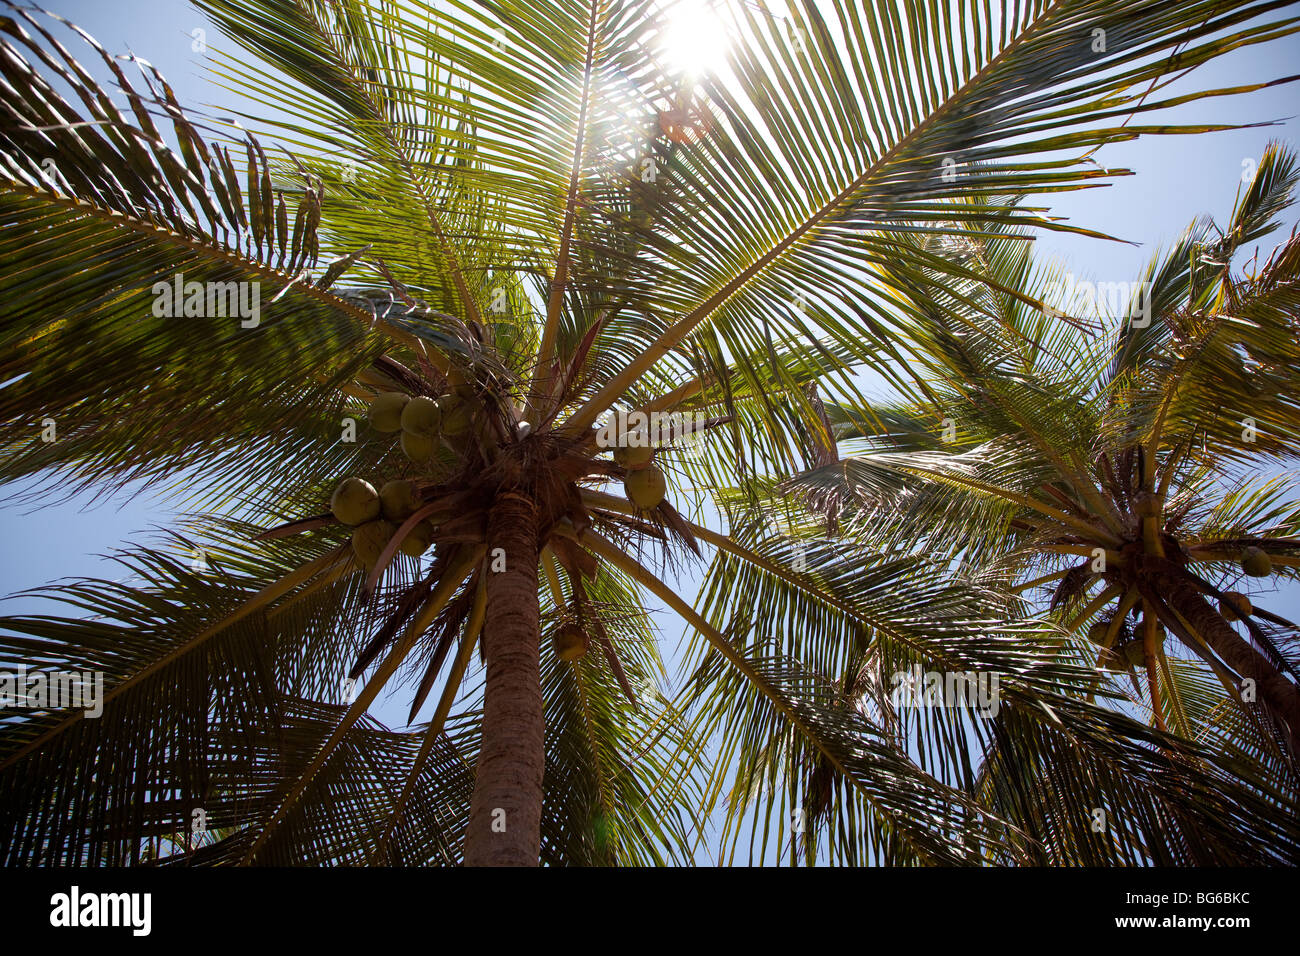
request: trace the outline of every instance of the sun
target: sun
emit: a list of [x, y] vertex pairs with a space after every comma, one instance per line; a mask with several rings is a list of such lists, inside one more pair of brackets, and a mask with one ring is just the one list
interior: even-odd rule
[[665, 7], [666, 25], [659, 39], [660, 51], [670, 68], [686, 77], [697, 77], [720, 72], [725, 65], [730, 43], [730, 35], [719, 13], [720, 0], [667, 0]]

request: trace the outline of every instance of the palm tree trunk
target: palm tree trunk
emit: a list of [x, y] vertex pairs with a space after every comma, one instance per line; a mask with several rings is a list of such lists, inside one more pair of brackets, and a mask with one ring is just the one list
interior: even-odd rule
[[1193, 585], [1173, 575], [1161, 575], [1158, 586], [1165, 602], [1176, 611], [1229, 667], [1239, 675], [1254, 680], [1259, 696], [1277, 718], [1285, 722], [1292, 752], [1300, 756], [1300, 690], [1271, 661], [1240, 637]]
[[544, 709], [540, 684], [537, 519], [535, 503], [523, 495], [504, 491], [493, 506], [488, 524], [487, 610], [482, 639], [487, 666], [482, 741], [465, 843], [464, 862], [470, 866], [535, 866], [539, 864], [544, 762]]

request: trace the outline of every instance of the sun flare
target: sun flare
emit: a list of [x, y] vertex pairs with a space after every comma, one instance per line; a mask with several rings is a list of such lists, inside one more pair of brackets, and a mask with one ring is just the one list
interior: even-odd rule
[[661, 35], [660, 48], [669, 65], [683, 75], [695, 77], [718, 72], [725, 66], [731, 37], [718, 10], [718, 0], [669, 0], [666, 10], [666, 27]]

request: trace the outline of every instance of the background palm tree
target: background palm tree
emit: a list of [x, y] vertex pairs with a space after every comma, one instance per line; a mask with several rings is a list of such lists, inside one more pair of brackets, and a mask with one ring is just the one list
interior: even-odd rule
[[[8, 723], [0, 740], [1, 827], [9, 861], [131, 862], [201, 808], [220, 838], [183, 855], [196, 862], [657, 862], [682, 858], [736, 751], [703, 742], [721, 719], [774, 746], [796, 746], [851, 794], [853, 814], [836, 839], [845, 859], [928, 863], [1034, 859], [1053, 828], [1033, 834], [988, 811], [974, 788], [947, 783], [775, 644], [744, 614], [714, 624], [653, 572], [703, 544], [835, 612], [810, 638], [830, 648], [848, 630], [946, 650], [952, 663], [1005, 670], [1013, 699], [1076, 714], [1074, 729], [1105, 718], [1076, 698], [1091, 676], [993, 624], [987, 596], [962, 586], [919, 584], [906, 602], [886, 570], [844, 598], [825, 576], [786, 566], [677, 509], [691, 489], [729, 489], [804, 466], [800, 442], [824, 432], [811, 382], [860, 400], [853, 372], [866, 364], [890, 373], [905, 332], [985, 276], [915, 238], [1024, 226], [1065, 229], [1022, 203], [956, 204], [961, 197], [1079, 188], [1105, 178], [1085, 153], [1113, 139], [1202, 128], [1134, 125], [1134, 115], [1160, 109], [1159, 77], [1297, 29], [1272, 3], [1042, 3], [1018, 11], [905, 4], [896, 9], [735, 6], [731, 74], [689, 88], [665, 70], [653, 45], [663, 20], [650, 2], [401, 4], [346, 0], [201, 0], [197, 5], [260, 61], [231, 59], [229, 78], [269, 110], [252, 121], [284, 146], [276, 152], [187, 113], [146, 62], [137, 81], [95, 44], [131, 111], [125, 116], [35, 14], [13, 7], [5, 20], [0, 251], [5, 365], [0, 417], [13, 426], [0, 466], [8, 479], [45, 471], [59, 490], [183, 479], [199, 515], [171, 547], [131, 552], [132, 584], [92, 581], [55, 590], [80, 616], [11, 618], [0, 650], [9, 660], [105, 672], [109, 693], [101, 720], [37, 710]], [[1202, 784], [1203, 799], [1154, 795], [1159, 818], [1191, 833], [1187, 858], [1262, 857], [1280, 836], [1260, 797], [1225, 798], [1214, 769], [1162, 758], [1147, 776]], [[641, 600], [647, 592], [681, 614], [711, 648], [695, 682], [696, 714], [638, 692], [660, 667]], [[709, 434], [693, 459], [671, 434], [649, 470], [604, 455], [595, 427], [613, 408], [704, 413]], [[160, 315], [154, 282], [260, 282], [256, 324], [196, 305], [182, 316]], [[331, 494], [346, 476], [401, 481], [413, 500], [352, 531]], [[382, 687], [401, 672], [414, 683], [412, 715], [439, 688], [433, 720], [413, 733], [390, 733], [365, 716]], [[601, 487], [668, 471], [672, 490], [632, 502]], [[388, 403], [426, 409], [396, 445]], [[482, 693], [466, 682], [476, 648], [484, 660]], [[347, 678], [367, 678], [353, 701], [333, 703]], [[900, 316], [899, 289], [932, 290]], [[201, 574], [176, 552], [199, 548], [209, 561]], [[58, 440], [32, 441], [31, 424], [49, 420]]]
[[[1294, 812], [1297, 784], [1297, 627], [1266, 608], [1272, 600], [1238, 592], [1294, 579], [1300, 569], [1300, 513], [1292, 470], [1300, 448], [1297, 396], [1300, 238], [1295, 231], [1262, 263], [1257, 253], [1238, 272], [1233, 265], [1251, 243], [1275, 231], [1300, 179], [1294, 154], [1274, 144], [1266, 151], [1252, 180], [1241, 189], [1230, 222], [1197, 221], [1130, 286], [1116, 318], [1091, 301], [1053, 301], [1067, 315], [1079, 307], [1104, 310], [1100, 325], [1063, 322], [1057, 309], [1035, 310], [978, 282], [952, 301], [914, 300], [931, 318], [917, 329], [924, 356], [918, 399], [864, 411], [828, 402], [834, 436], [855, 452], [804, 473], [781, 487], [836, 518], [846, 534], [874, 552], [920, 554], [1001, 597], [1014, 617], [1042, 613], [1072, 639], [1056, 642], [1050, 656], [1088, 663], [1134, 693], [1122, 709], [1139, 711], [1155, 726], [1222, 758], [1252, 788], [1271, 796], [1279, 823]], [[997, 285], [1045, 302], [1077, 280], [1034, 263], [1025, 244], [1012, 234], [940, 245]], [[1020, 772], [995, 740], [986, 749], [979, 782], [1000, 812], [1026, 826], [1006, 800], [999, 777]], [[874, 681], [899, 660], [872, 660]]]

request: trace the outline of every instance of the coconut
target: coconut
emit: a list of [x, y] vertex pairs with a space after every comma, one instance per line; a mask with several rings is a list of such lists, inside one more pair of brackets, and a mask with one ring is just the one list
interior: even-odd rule
[[614, 460], [620, 465], [629, 469], [638, 469], [650, 465], [656, 450], [648, 445], [641, 446], [615, 446], [614, 451]]
[[626, 496], [641, 510], [650, 510], [658, 506], [665, 498], [667, 488], [664, 474], [657, 468], [652, 465], [640, 469], [631, 471], [627, 476], [624, 483]]
[[1144, 646], [1142, 640], [1135, 640], [1125, 645], [1124, 650], [1125, 657], [1129, 665], [1134, 667], [1144, 665], [1145, 661], [1145, 655]]
[[368, 415], [371, 425], [377, 430], [384, 433], [390, 433], [398, 431], [401, 427], [401, 420], [404, 408], [410, 400], [409, 396], [401, 392], [386, 392], [378, 395], [371, 403]]
[[1240, 592], [1225, 592], [1223, 598], [1219, 603], [1219, 610], [1222, 617], [1229, 622], [1233, 622], [1253, 613], [1253, 606], [1248, 597]]
[[367, 523], [356, 529], [352, 537], [352, 548], [358, 559], [368, 568], [373, 567], [396, 531], [398, 527], [390, 522], [381, 519]]
[[416, 511], [422, 504], [414, 482], [403, 480], [395, 480], [385, 483], [379, 492], [382, 516], [388, 520], [400, 523]]
[[588, 638], [581, 628], [575, 624], [564, 624], [553, 633], [552, 638], [553, 648], [557, 656], [563, 661], [575, 661], [586, 655], [588, 647]]
[[1120, 671], [1125, 669], [1125, 664], [1122, 652], [1114, 648], [1104, 650], [1100, 657], [1098, 664], [1099, 668], [1109, 671]]
[[360, 478], [350, 477], [339, 484], [332, 495], [330, 509], [336, 519], [349, 526], [358, 526], [379, 517], [381, 507], [379, 495], [372, 484]]
[[1270, 556], [1260, 548], [1252, 546], [1244, 548], [1241, 554], [1241, 564], [1244, 571], [1248, 576], [1257, 577], [1264, 577], [1272, 574], [1272, 565]]
[[411, 557], [419, 557], [427, 551], [434, 541], [434, 527], [430, 521], [422, 520], [408, 533], [399, 546], [399, 550], [404, 554]]
[[441, 404], [441, 427], [443, 435], [453, 437], [459, 437], [467, 431], [472, 422], [472, 407], [465, 398], [450, 397], [443, 400]]
[[435, 438], [439, 431], [441, 420], [441, 411], [438, 404], [434, 399], [423, 396], [415, 396], [404, 408], [401, 417], [400, 425], [403, 431], [429, 438]]
[[1101, 621], [1091, 625], [1087, 633], [1088, 640], [1097, 645], [1103, 645], [1109, 629], [1110, 621]]
[[421, 463], [429, 460], [433, 455], [435, 446], [433, 439], [403, 430], [400, 441], [403, 453], [412, 461]]

